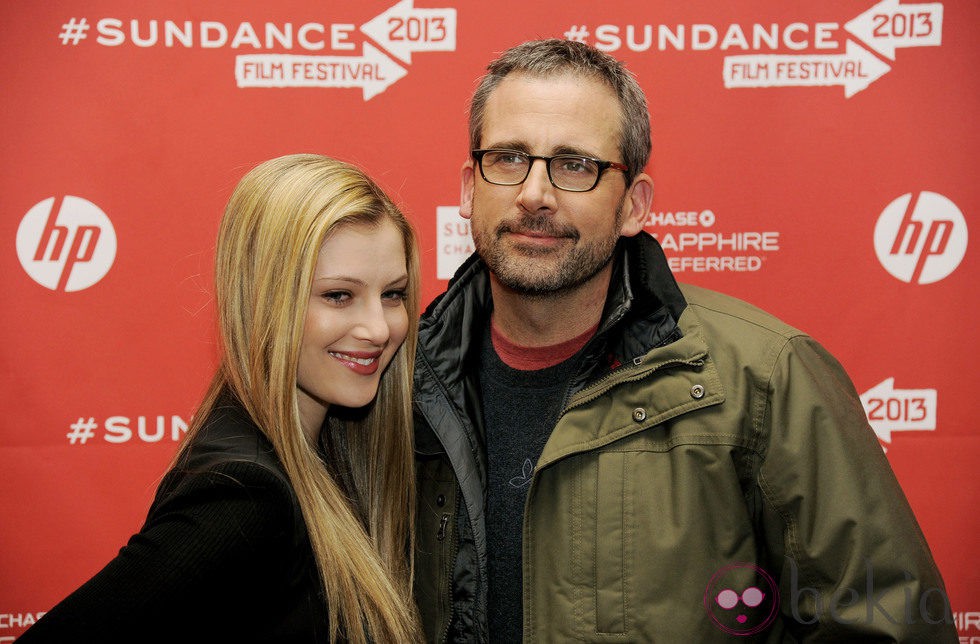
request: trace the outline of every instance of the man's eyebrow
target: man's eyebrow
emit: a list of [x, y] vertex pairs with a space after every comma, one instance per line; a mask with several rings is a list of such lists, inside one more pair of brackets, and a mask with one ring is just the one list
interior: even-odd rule
[[491, 149], [512, 150], [521, 152], [530, 153], [530, 147], [525, 143], [518, 141], [504, 141], [489, 145], [484, 149]]
[[551, 152], [552, 155], [567, 154], [595, 158], [599, 157], [593, 152], [573, 146], [567, 145], [561, 145], [553, 148]]
[[[595, 158], [599, 158], [595, 153], [575, 146], [562, 144], [555, 146], [547, 152], [548, 156], [567, 154]], [[522, 152], [529, 154], [533, 154], [531, 148], [525, 142], [511, 140], [492, 144], [486, 149], [501, 149], [512, 150]]]

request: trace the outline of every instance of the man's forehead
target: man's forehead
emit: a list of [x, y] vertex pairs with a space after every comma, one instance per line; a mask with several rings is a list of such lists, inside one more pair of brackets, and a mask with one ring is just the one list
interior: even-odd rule
[[608, 85], [592, 76], [573, 73], [561, 73], [557, 76], [543, 76], [514, 73], [504, 78], [488, 97], [481, 131], [481, 147], [503, 147], [531, 152], [553, 154], [567, 152], [593, 155], [608, 154], [617, 149], [620, 135], [621, 109], [617, 96]]

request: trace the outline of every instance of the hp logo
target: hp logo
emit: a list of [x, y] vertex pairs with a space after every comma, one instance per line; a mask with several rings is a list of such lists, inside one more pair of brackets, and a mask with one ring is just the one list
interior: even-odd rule
[[92, 203], [79, 197], [66, 196], [62, 198], [51, 197], [40, 202], [31, 208], [21, 221], [16, 238], [17, 255], [26, 272], [34, 281], [52, 290], [69, 292], [83, 290], [95, 284], [105, 276], [113, 264], [117, 247], [116, 235], [111, 222], [102, 210]]
[[879, 217], [874, 230], [874, 246], [878, 259], [887, 272], [901, 281], [914, 284], [926, 284], [939, 281], [951, 274], [964, 258], [967, 246], [968, 232], [965, 218], [956, 205], [942, 194], [924, 191], [918, 194], [908, 193], [896, 199], [886, 207]]

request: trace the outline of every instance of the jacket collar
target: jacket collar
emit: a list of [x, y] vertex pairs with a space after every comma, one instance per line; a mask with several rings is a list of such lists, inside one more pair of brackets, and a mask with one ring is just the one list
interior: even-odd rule
[[[607, 331], [617, 323], [638, 304], [637, 315], [661, 309], [676, 323], [686, 306], [686, 301], [667, 263], [666, 258], [658, 241], [646, 232], [642, 232], [632, 238], [620, 238], [615, 251], [614, 268], [598, 334]], [[455, 332], [461, 336], [473, 336], [473, 329], [465, 324], [484, 319], [493, 309], [487, 266], [475, 252], [458, 269], [450, 281], [446, 291], [429, 304], [422, 316], [420, 332], [428, 344], [439, 339], [449, 323], [455, 326], [462, 322], [465, 326]]]
[[665, 345], [678, 339], [681, 335], [677, 323], [687, 304], [667, 263], [666, 258], [657, 240], [644, 231], [633, 238], [621, 238], [617, 246], [616, 260], [602, 319], [597, 336], [605, 341], [606, 358], [614, 363], [623, 363], [645, 354], [653, 347]]
[[[683, 336], [677, 323], [687, 304], [671, 272], [659, 243], [646, 232], [631, 238], [621, 238], [616, 247], [614, 268], [599, 330], [583, 351], [582, 365], [569, 390], [570, 396], [617, 366], [639, 358], [655, 347], [669, 344]], [[423, 405], [437, 398], [448, 398], [462, 416], [480, 422], [479, 400], [469, 374], [477, 373], [478, 352], [474, 350], [480, 339], [481, 326], [493, 309], [488, 270], [481, 258], [474, 253], [458, 269], [445, 292], [430, 303], [420, 321], [417, 360], [416, 400]], [[476, 427], [471, 440], [479, 441], [483, 433]]]

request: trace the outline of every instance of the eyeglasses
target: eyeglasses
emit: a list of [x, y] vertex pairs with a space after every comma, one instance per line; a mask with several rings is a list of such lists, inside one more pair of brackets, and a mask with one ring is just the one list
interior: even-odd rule
[[529, 174], [533, 162], [538, 159], [545, 160], [549, 179], [552, 185], [561, 190], [576, 192], [585, 192], [596, 188], [604, 170], [611, 168], [625, 172], [629, 169], [624, 164], [571, 154], [562, 154], [549, 157], [532, 155], [515, 150], [497, 149], [480, 149], [470, 152], [478, 164], [483, 179], [492, 184], [507, 186], [519, 185], [525, 181]]

